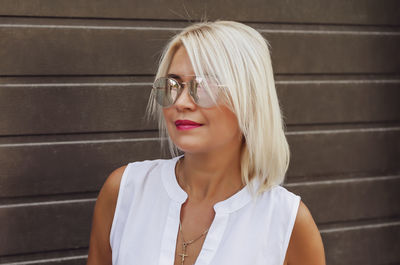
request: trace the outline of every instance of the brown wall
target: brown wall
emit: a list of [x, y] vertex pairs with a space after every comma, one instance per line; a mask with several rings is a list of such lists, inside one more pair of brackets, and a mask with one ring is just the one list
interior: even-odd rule
[[99, 189], [110, 171], [118, 166], [137, 160], [157, 158], [160, 154], [155, 123], [145, 123], [143, 116], [147, 97], [161, 48], [176, 31], [187, 25], [187, 19], [197, 20], [205, 17], [243, 21], [256, 28], [270, 41], [279, 97], [284, 111], [292, 154], [286, 187], [299, 194], [310, 209], [320, 229], [325, 245], [328, 264], [396, 264], [400, 262], [400, 45], [400, 1], [352, 0], [323, 1], [319, 0], [229, 1], [233, 4], [229, 7], [223, 1], [184, 1], [120, 0], [82, 0], [72, 1], [50, 0], [1, 0], [0, 5], [0, 264], [85, 264], [93, 206]]

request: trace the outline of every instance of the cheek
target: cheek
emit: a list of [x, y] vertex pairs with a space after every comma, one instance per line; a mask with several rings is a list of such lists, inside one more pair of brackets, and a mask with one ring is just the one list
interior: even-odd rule
[[168, 108], [163, 108], [162, 110], [164, 118], [165, 119], [167, 119], [169, 115], [169, 113], [170, 113]]
[[220, 131], [224, 133], [222, 135], [228, 136], [229, 134], [231, 137], [235, 137], [240, 134], [239, 126], [235, 120], [227, 120], [224, 122], [219, 124], [220, 130]]
[[171, 117], [172, 114], [170, 109], [163, 109], [163, 115], [164, 121], [166, 125], [168, 131], [170, 132], [171, 127], [170, 129], [171, 124], [172, 116]]
[[170, 108], [163, 108], [162, 110], [164, 119], [166, 123], [171, 123], [169, 122], [173, 121], [174, 117], [174, 111], [172, 107], [168, 107]]
[[211, 127], [215, 129], [215, 134], [219, 135], [219, 134], [224, 137], [226, 137], [229, 135], [235, 136], [236, 135], [241, 134], [238, 123], [237, 119], [234, 113], [232, 112], [227, 108], [223, 108], [218, 112], [214, 115], [211, 115], [210, 120], [211, 124], [214, 124]]

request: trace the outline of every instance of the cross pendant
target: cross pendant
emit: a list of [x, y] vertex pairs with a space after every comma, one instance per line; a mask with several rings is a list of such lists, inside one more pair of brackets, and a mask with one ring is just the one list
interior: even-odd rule
[[182, 245], [182, 252], [184, 252], [178, 255], [181, 256], [182, 260], [181, 258], [181, 265], [185, 265], [184, 264], [185, 257], [189, 256], [186, 254], [186, 250], [187, 244], [184, 242]]
[[184, 253], [182, 253], [178, 255], [181, 256], [182, 260], [181, 258], [181, 265], [185, 265], [184, 264], [185, 257], [189, 256]]

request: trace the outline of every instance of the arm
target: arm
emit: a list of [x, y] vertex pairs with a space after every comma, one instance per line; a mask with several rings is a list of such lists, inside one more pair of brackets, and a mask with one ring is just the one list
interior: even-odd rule
[[321, 237], [317, 227], [308, 209], [303, 202], [300, 202], [299, 208], [287, 251], [284, 265], [325, 265], [325, 257], [323, 245]]
[[114, 170], [107, 179], [102, 188], [97, 199], [94, 211], [90, 240], [90, 244], [87, 265], [112, 265], [112, 254], [109, 239], [111, 228], [118, 196], [119, 188], [122, 176], [126, 166]]

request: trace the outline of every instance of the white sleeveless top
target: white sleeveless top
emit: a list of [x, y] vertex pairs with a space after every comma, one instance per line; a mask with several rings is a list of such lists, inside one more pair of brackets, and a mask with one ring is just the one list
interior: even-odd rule
[[[181, 205], [187, 200], [187, 194], [178, 184], [175, 174], [175, 166], [179, 157], [168, 160], [160, 160], [137, 162], [128, 165], [122, 177], [116, 208], [110, 235], [113, 265], [173, 265], [179, 224]], [[275, 186], [254, 199], [247, 186], [229, 198], [214, 205], [215, 216], [198, 257], [195, 265], [279, 265], [283, 264], [289, 241], [296, 217], [299, 204], [301, 198], [280, 186]]]

